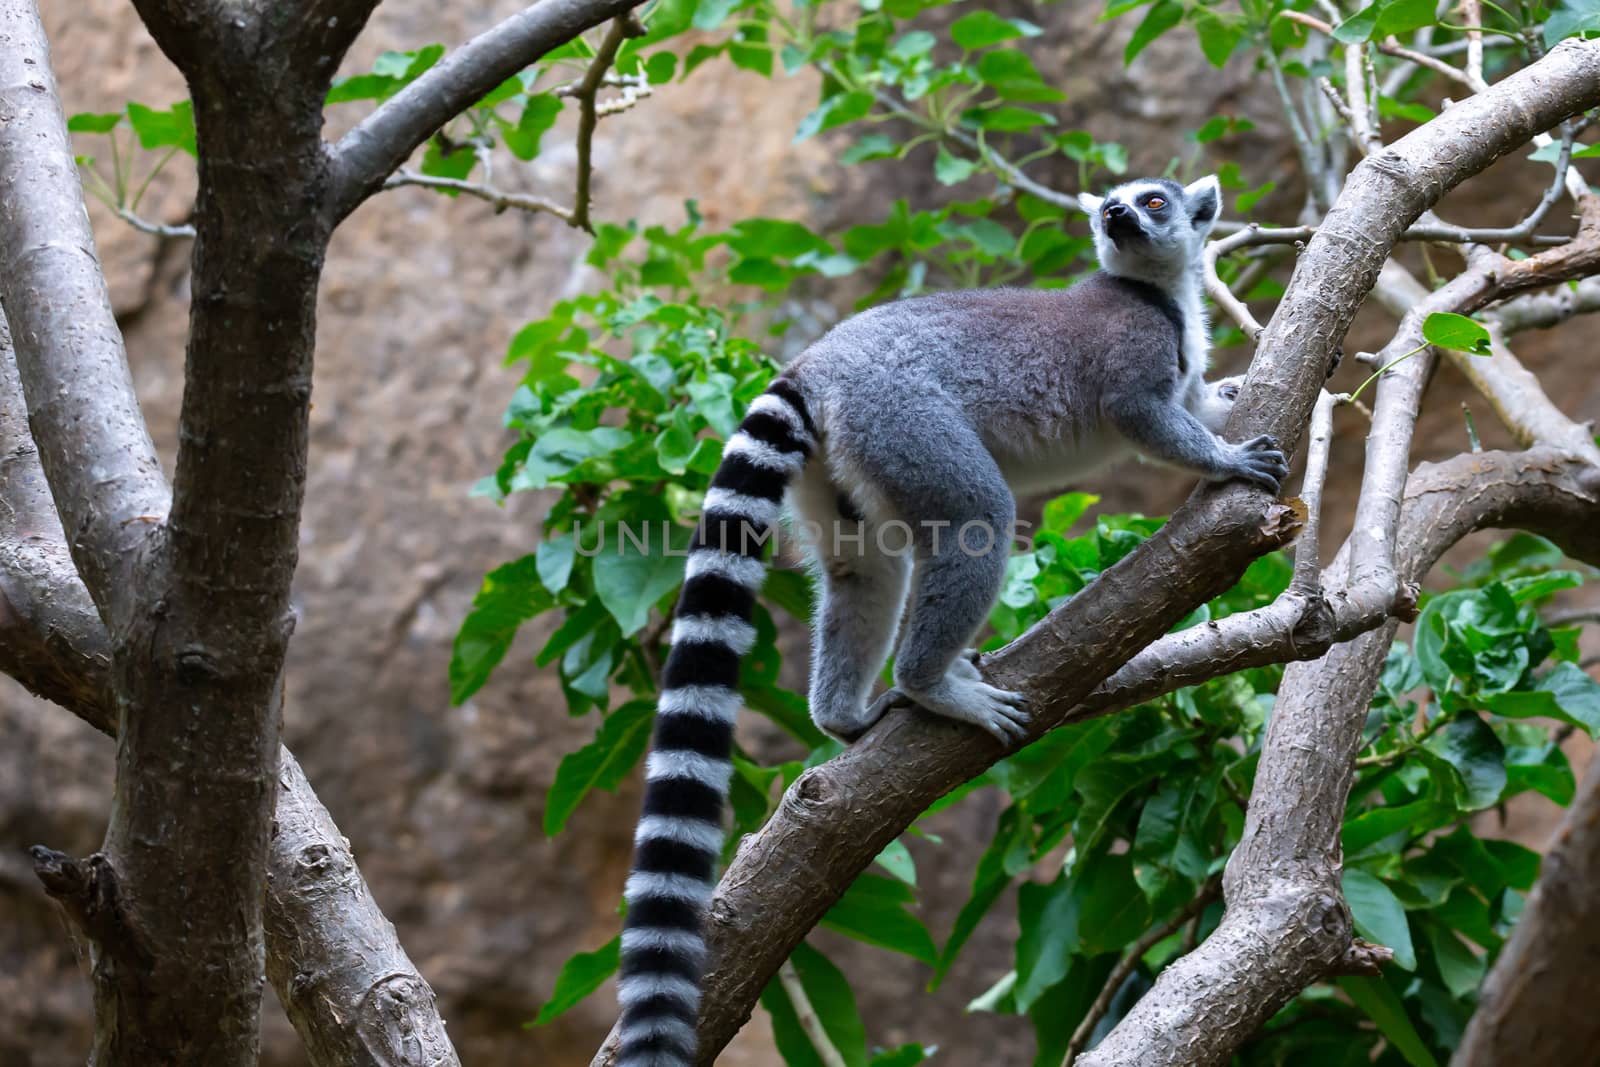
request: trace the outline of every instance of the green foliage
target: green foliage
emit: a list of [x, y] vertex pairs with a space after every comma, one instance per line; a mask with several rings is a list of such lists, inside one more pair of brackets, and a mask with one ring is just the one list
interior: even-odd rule
[[[813, 296], [840, 303], [841, 279], [862, 305], [957, 285], [1065, 285], [1091, 266], [1092, 248], [1072, 198], [1019, 182], [1020, 167], [1079, 189], [1103, 187], [1129, 171], [1126, 148], [1065, 124], [1064, 93], [1040, 70], [1039, 25], [971, 3], [940, 12], [945, 0], [876, 0], [830, 5], [759, 0], [661, 0], [646, 11], [647, 35], [623, 43], [614, 72], [653, 87], [684, 80], [709, 63], [727, 62], [754, 80], [810, 72], [820, 91], [793, 137], [817, 140], [871, 181], [892, 169], [926, 175], [929, 194], [832, 233], [786, 218], [739, 218], [713, 230], [690, 201], [680, 226], [599, 221], [586, 263], [601, 279], [594, 291], [559, 302], [510, 338], [505, 360], [522, 375], [504, 416], [513, 443], [475, 492], [496, 501], [535, 490], [548, 505], [535, 551], [488, 573], [458, 635], [449, 670], [453, 700], [464, 702], [486, 684], [526, 623], [540, 635], [534, 661], [558, 676], [568, 712], [587, 721], [592, 739], [564, 757], [542, 811], [546, 832], [560, 834], [594, 790], [612, 790], [632, 773], [645, 750], [674, 598], [694, 517], [729, 433], [778, 368], [770, 353], [815, 335], [802, 310]], [[1564, 729], [1600, 734], [1600, 687], [1577, 666], [1577, 629], [1547, 627], [1538, 607], [1581, 578], [1549, 543], [1521, 534], [1501, 543], [1425, 602], [1410, 642], [1394, 645], [1371, 707], [1343, 828], [1345, 893], [1360, 933], [1395, 950], [1382, 976], [1313, 987], [1284, 1008], [1235, 1059], [1240, 1065], [1444, 1063], [1457, 1042], [1485, 974], [1538, 874], [1538, 855], [1474, 831], [1473, 816], [1527, 792], [1569, 804], [1576, 782], [1558, 741]], [[910, 956], [929, 968], [930, 985], [970, 980], [960, 954], [994, 908], [1014, 891], [1018, 917], [1013, 968], [971, 1007], [1025, 1017], [1037, 1037], [1037, 1064], [1054, 1066], [1117, 963], [1146, 932], [1171, 929], [1140, 956], [1094, 1035], [1104, 1034], [1170, 960], [1219, 922], [1218, 902], [1175, 926], [1199, 896], [1209, 900], [1239, 834], [1281, 669], [1263, 667], [1216, 679], [1122, 713], [1062, 727], [935, 805], [935, 811], [984, 790], [1001, 808], [951, 929], [931, 931], [918, 912], [917, 862], [969, 862], [917, 828], [889, 846], [826, 915], [829, 930]], [[1344, 64], [1302, 61], [1308, 30], [1285, 11], [1325, 12], [1300, 0], [1107, 0], [1103, 18], [1128, 21], [1124, 60], [1155, 64], [1166, 48], [1195, 47], [1212, 65], [1244, 64], [1314, 95], [1318, 78], [1342, 87]], [[1094, 513], [1095, 497], [1072, 493], [1048, 503], [1029, 541], [1012, 555], [984, 647], [1009, 642], [1081, 590], [1160, 527], [1160, 518]], [[781, 686], [777, 617], [807, 621], [810, 579], [779, 559], [756, 609], [757, 642], [741, 668], [741, 695], [789, 739], [782, 760], [768, 767], [738, 752], [730, 798], [736, 835], [759, 827], [800, 771], [840, 751], [810, 724], [804, 696]], [[494, 151], [533, 161], [562, 115], [565, 87], [586, 71], [594, 46], [580, 38], [508, 80], [433, 137], [414, 166], [425, 177], [478, 180]], [[874, 1050], [845, 975], [811, 945], [798, 946], [790, 985], [775, 978], [762, 995], [782, 1055], [793, 1066], [822, 1062], [794, 1007], [795, 981], [847, 1065], [914, 1065], [933, 1053], [920, 1045]], [[196, 150], [193, 115], [185, 104], [73, 116], [71, 130], [106, 147], [110, 165], [84, 160], [90, 191], [128, 212], [167, 159]], [[1215, 169], [1237, 215], [1253, 213], [1276, 188], [1270, 162], [1222, 157], [1250, 121], [1217, 115], [1186, 136], [1165, 171], [1186, 180]], [[1600, 29], [1600, 0], [1482, 5], [1489, 33], [1513, 40], [1490, 61]], [[1346, 4], [1333, 36], [1346, 45], [1429, 32], [1434, 47], [1460, 39], [1433, 0]], [[370, 71], [334, 82], [329, 107], [372, 109], [442, 60], [441, 45], [381, 55]], [[1432, 119], [1441, 88], [1425, 69], [1391, 85], [1392, 58], [1372, 52], [1386, 135]], [[1288, 585], [1290, 564], [1274, 554], [1254, 563], [1235, 587], [1180, 621], [1179, 630], [1266, 605]], [[616, 967], [616, 941], [568, 961], [536, 1023], [547, 1022], [602, 985]], [[1427, 343], [1483, 355], [1488, 332], [1463, 316], [1431, 315], [1423, 325]], [[1271, 300], [1282, 288], [1266, 274], [1239, 295]], [[1241, 254], [1217, 265], [1229, 283], [1248, 269]]]

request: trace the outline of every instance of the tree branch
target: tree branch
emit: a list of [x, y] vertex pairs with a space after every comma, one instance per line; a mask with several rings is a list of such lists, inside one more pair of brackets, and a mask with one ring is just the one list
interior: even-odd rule
[[12, 326], [17, 364], [44, 470], [48, 475], [77, 567], [105, 618], [129, 610], [135, 567], [155, 525], [166, 516], [169, 500], [160, 464], [138, 407], [122, 343], [90, 231], [79, 178], [49, 62], [48, 46], [31, 0], [0, 0], [0, 142], [0, 306]]
[[[1519, 444], [1525, 447], [1540, 443], [1558, 446], [1600, 467], [1600, 449], [1596, 449], [1591, 430], [1572, 421], [1552, 403], [1537, 378], [1522, 365], [1505, 343], [1506, 322], [1496, 310], [1488, 313], [1492, 355], [1486, 357], [1445, 349], [1442, 355], [1478, 389]], [[1407, 306], [1424, 306], [1432, 297], [1419, 281], [1393, 262], [1385, 268], [1384, 281], [1376, 291], [1382, 302], [1402, 314]], [[1593, 225], [1583, 239], [1600, 246], [1600, 225]], [[1558, 249], [1542, 254], [1547, 260], [1558, 255], [1572, 261], [1571, 250]], [[1551, 296], [1574, 295], [1572, 290], [1564, 287]], [[1548, 298], [1542, 294], [1519, 299], [1544, 301]], [[1600, 202], [1588, 205], [1592, 212], [1600, 208]], [[1567, 307], [1576, 306], [1576, 301], [1567, 300]]]
[[1190, 902], [1168, 920], [1151, 928], [1133, 944], [1109, 974], [1101, 990], [1070, 1038], [1061, 1067], [1071, 1067], [1088, 1042], [1095, 1028], [1106, 1015], [1117, 992], [1142, 959], [1157, 943], [1174, 933], [1186, 923], [1198, 917], [1221, 893], [1220, 879], [1213, 877]]
[[1596, 966], [1600, 959], [1600, 859], [1600, 761], [1592, 763], [1578, 794], [1546, 849], [1539, 878], [1510, 937], [1480, 989], [1478, 1006], [1453, 1059], [1451, 1067], [1495, 1067], [1510, 1063], [1551, 1064], [1567, 1062], [1575, 1049], [1600, 1047], [1600, 1015], [1581, 991], [1591, 988]]
[[[417, 973], [354, 864], [349, 847], [287, 750], [281, 750], [265, 912], [267, 973], [304, 1044], [311, 1067], [458, 1067], [429, 988]], [[111, 738], [119, 731], [110, 638], [72, 564], [26, 424], [4, 317], [0, 315], [0, 669], [35, 694], [59, 704]], [[88, 924], [92, 917], [83, 905], [99, 898], [100, 887], [112, 885], [103, 857], [84, 866], [47, 850], [38, 859], [53, 891]], [[98, 934], [109, 932], [93, 920]]]
[[643, 0], [542, 0], [453, 50], [444, 59], [381, 106], [340, 140], [331, 153], [332, 176], [323, 212], [330, 228], [381, 187], [387, 178], [424, 142], [449, 120], [541, 56], [595, 26], [628, 13]]
[[592, 233], [593, 227], [590, 221], [593, 135], [598, 122], [597, 95], [623, 41], [629, 37], [641, 36], [646, 32], [630, 12], [614, 20], [596, 53], [586, 74], [573, 92], [581, 105], [576, 143], [577, 157], [576, 191], [573, 210], [568, 220], [571, 225]]
[[[710, 1063], [748, 1015], [762, 987], [799, 940], [879, 851], [935, 799], [1004, 755], [1000, 746], [956, 724], [907, 711], [893, 711], [841, 756], [800, 776], [764, 829], [745, 838], [711, 905], [708, 972], [699, 1031], [700, 1061]], [[1325, 222], [1313, 237], [1268, 328], [1229, 424], [1231, 434], [1272, 433], [1291, 450], [1303, 429], [1336, 348], [1396, 239], [1444, 192], [1538, 132], [1600, 102], [1600, 42], [1565, 42], [1540, 63], [1467, 100], [1358, 166]], [[1241, 486], [1206, 486], [1149, 540], [1012, 644], [985, 659], [985, 673], [993, 684], [1026, 692], [1035, 714], [1030, 741], [1067, 719], [1094, 687], [1199, 603], [1228, 588], [1251, 559], [1290, 538], [1299, 524], [1292, 510]], [[610, 1043], [593, 1060], [597, 1067], [611, 1063]]]

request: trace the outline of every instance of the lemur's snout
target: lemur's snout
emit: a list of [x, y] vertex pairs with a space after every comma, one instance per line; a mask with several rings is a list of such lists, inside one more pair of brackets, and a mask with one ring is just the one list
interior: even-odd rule
[[1114, 201], [1106, 204], [1102, 211], [1106, 234], [1114, 240], [1122, 237], [1141, 235], [1143, 231], [1136, 213], [1131, 206], [1125, 203]]

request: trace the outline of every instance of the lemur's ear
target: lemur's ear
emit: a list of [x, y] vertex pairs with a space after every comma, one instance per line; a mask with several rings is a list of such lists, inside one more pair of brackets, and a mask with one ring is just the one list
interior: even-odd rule
[[1220, 209], [1220, 184], [1217, 175], [1209, 175], [1194, 182], [1185, 187], [1185, 196], [1188, 204], [1190, 217], [1195, 229], [1203, 233], [1208, 232], [1217, 219]]
[[1092, 218], [1096, 216], [1104, 202], [1104, 198], [1088, 193], [1079, 193], [1078, 202], [1081, 209]]

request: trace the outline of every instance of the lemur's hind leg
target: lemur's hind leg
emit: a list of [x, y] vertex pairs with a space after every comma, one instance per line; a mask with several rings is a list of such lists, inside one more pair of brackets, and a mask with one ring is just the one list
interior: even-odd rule
[[[997, 599], [1003, 581], [1015, 513], [1014, 499], [993, 457], [959, 412], [938, 409], [939, 399], [929, 397], [930, 410], [907, 410], [877, 421], [859, 436], [836, 433], [835, 441], [905, 527], [904, 535], [915, 546], [916, 562], [910, 614], [895, 659], [895, 688], [936, 714], [978, 725], [1008, 745], [1024, 737], [1028, 720], [1022, 695], [984, 683], [967, 652]], [[900, 532], [885, 522], [886, 537]], [[880, 713], [893, 698], [873, 705]]]
[[802, 533], [815, 566], [819, 592], [813, 639], [810, 703], [812, 718], [821, 730], [849, 744], [861, 736], [883, 712], [881, 707], [868, 708], [866, 699], [888, 657], [904, 605], [912, 561], [909, 552], [898, 554], [883, 552], [874, 527], [861, 516], [828, 476], [821, 463], [810, 464], [795, 486], [793, 498], [803, 524]]

